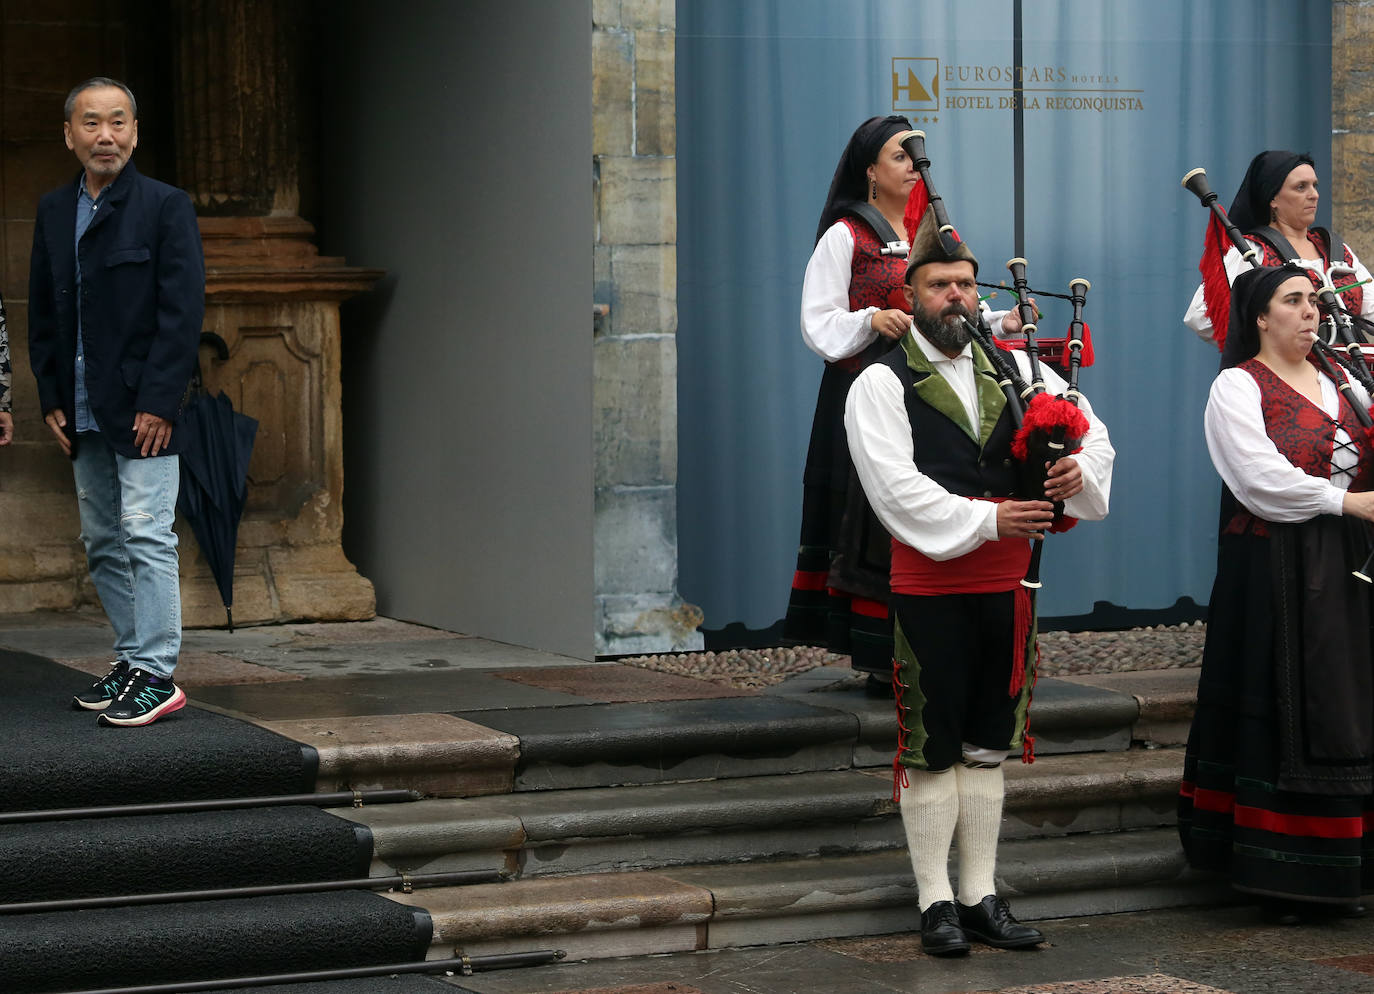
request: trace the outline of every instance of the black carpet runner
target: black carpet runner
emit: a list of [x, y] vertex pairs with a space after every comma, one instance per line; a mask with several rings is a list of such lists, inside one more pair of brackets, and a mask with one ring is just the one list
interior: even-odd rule
[[0, 753], [5, 771], [0, 810], [10, 811], [312, 792], [318, 762], [314, 750], [248, 723], [189, 706], [147, 727], [127, 728], [96, 725], [96, 712], [74, 710], [70, 698], [94, 682], [91, 676], [31, 654], [0, 650]]
[[0, 825], [0, 904], [270, 885], [306, 881], [354, 880], [368, 877], [372, 853], [372, 833], [365, 827], [312, 807], [282, 807], [243, 810]]
[[262, 975], [418, 961], [424, 958], [432, 937], [432, 924], [427, 914], [367, 892], [340, 893], [28, 915], [0, 919], [0, 975], [9, 994], [31, 994]]
[[[414, 962], [424, 958], [433, 936], [428, 914], [364, 890], [59, 911], [0, 914], [0, 990], [8, 994], [38, 994]], [[98, 726], [94, 712], [74, 710], [70, 699], [94, 678], [35, 655], [0, 650], [0, 812], [305, 793], [314, 791], [317, 760], [314, 750], [243, 721], [189, 707], [142, 729]], [[0, 825], [0, 904], [365, 878], [372, 862], [372, 833], [365, 827], [312, 807], [284, 806], [194, 813], [97, 817]], [[320, 987], [321, 992], [372, 991], [400, 994], [440, 989], [434, 979], [416, 977], [395, 981], [372, 980]]]

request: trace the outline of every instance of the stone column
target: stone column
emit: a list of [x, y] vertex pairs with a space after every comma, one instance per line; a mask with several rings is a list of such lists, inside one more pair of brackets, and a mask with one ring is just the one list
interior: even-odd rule
[[176, 164], [178, 184], [192, 193], [197, 212], [203, 216], [295, 215], [299, 208], [299, 116], [303, 105], [297, 77], [304, 57], [304, 3], [265, 0], [174, 0], [171, 8], [176, 49], [175, 75], [177, 151]]
[[671, 0], [593, 0], [593, 162], [596, 199], [594, 356], [595, 508], [595, 561], [597, 600], [597, 653], [653, 652], [701, 647], [700, 610], [682, 601], [677, 592], [676, 469], [676, 343], [675, 7]]
[[[304, 60], [304, 4], [266, 0], [172, 0], [177, 180], [190, 194], [199, 214], [207, 268], [207, 328], [225, 340], [230, 358], [221, 362], [203, 347], [202, 366], [208, 390], [227, 394], [236, 408], [259, 420], [236, 562], [234, 615], [236, 621], [353, 620], [375, 616], [373, 587], [345, 558], [341, 545], [343, 486], [339, 301], [371, 287], [381, 272], [348, 267], [341, 259], [318, 257], [311, 226], [299, 217], [301, 156], [300, 115], [304, 104], [297, 73]], [[183, 536], [183, 608], [186, 625], [220, 625], [224, 615], [211, 577], [187, 528]]]
[[1328, 184], [1332, 203], [1334, 229], [1368, 265], [1374, 256], [1374, 3], [1369, 0], [1335, 0], [1332, 5], [1332, 175]]

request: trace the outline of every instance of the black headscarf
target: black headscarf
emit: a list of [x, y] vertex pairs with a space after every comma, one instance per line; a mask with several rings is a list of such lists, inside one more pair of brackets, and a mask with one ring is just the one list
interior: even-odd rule
[[1270, 224], [1270, 203], [1281, 189], [1287, 177], [1294, 169], [1303, 164], [1316, 167], [1311, 155], [1283, 150], [1271, 150], [1260, 153], [1252, 160], [1228, 213], [1232, 220], [1242, 232], [1249, 232]]
[[845, 214], [844, 204], [854, 201], [866, 201], [868, 192], [867, 167], [875, 162], [884, 145], [894, 134], [911, 129], [910, 121], [903, 115], [870, 118], [858, 127], [850, 138], [838, 163], [819, 222], [815, 239], [818, 243], [825, 231]]
[[1284, 282], [1296, 276], [1308, 277], [1307, 270], [1292, 263], [1287, 263], [1281, 266], [1250, 269], [1240, 273], [1231, 286], [1231, 307], [1228, 331], [1221, 362], [1221, 369], [1233, 367], [1257, 355], [1260, 343], [1257, 319], [1267, 308], [1278, 287]]

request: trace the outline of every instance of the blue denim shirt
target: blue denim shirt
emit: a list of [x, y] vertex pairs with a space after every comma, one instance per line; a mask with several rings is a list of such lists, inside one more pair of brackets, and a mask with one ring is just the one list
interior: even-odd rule
[[79, 246], [82, 237], [90, 225], [99, 207], [99, 197], [93, 200], [88, 193], [83, 174], [77, 180], [79, 189], [75, 223], [77, 324], [75, 370], [74, 423], [76, 432], [101, 430], [90, 412], [85, 377], [84, 350], [81, 319], [81, 278]]

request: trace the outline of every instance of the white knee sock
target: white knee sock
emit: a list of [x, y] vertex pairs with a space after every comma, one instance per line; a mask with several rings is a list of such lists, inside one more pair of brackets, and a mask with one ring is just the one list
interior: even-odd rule
[[922, 912], [936, 902], [953, 900], [953, 893], [948, 874], [949, 851], [959, 813], [958, 788], [955, 771], [947, 770], [936, 773], [908, 769], [909, 787], [902, 792], [900, 808], [918, 890], [918, 902]]
[[990, 768], [971, 768], [961, 764], [955, 767], [959, 810], [957, 827], [959, 902], [967, 906], [975, 905], [985, 897], [995, 893], [995, 865], [1004, 793], [1003, 771], [1001, 765]]

